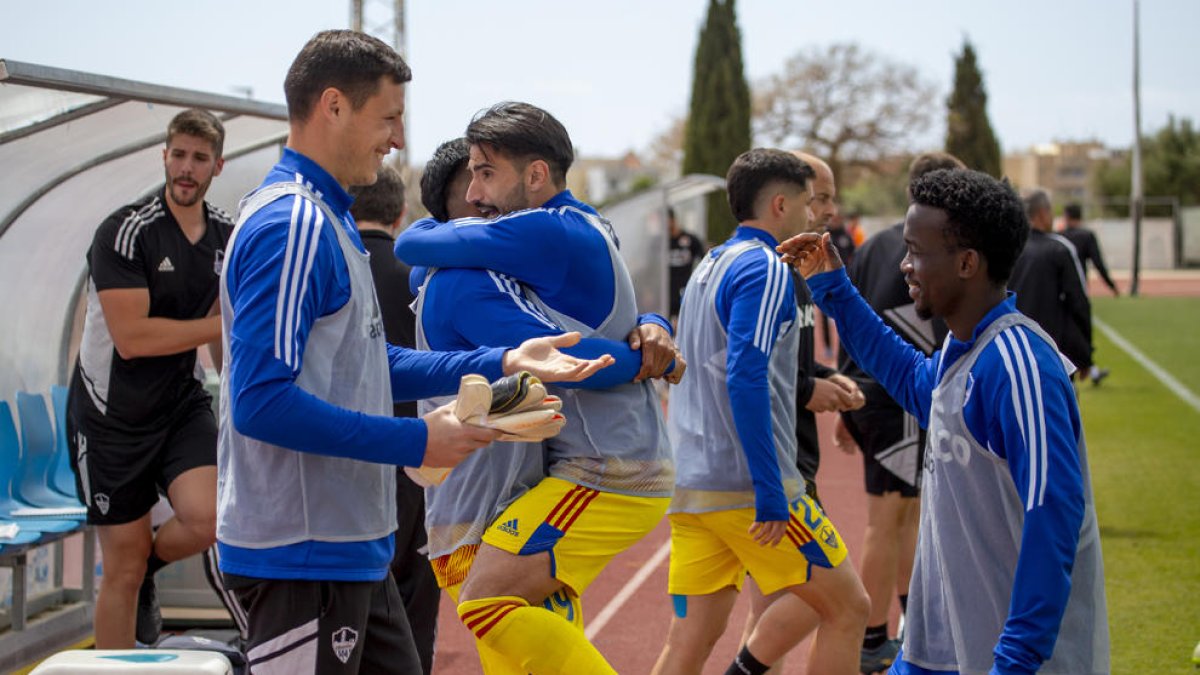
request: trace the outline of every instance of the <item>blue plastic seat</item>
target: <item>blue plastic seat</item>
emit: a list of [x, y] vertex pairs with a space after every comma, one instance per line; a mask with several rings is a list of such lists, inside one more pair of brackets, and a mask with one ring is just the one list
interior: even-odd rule
[[25, 392], [17, 392], [18, 415], [20, 420], [21, 466], [16, 492], [22, 500], [36, 507], [53, 508], [77, 507], [82, 505], [77, 499], [69, 498], [52, 489], [50, 485], [51, 468], [55, 451], [55, 432], [43, 396]]
[[56, 436], [55, 452], [50, 471], [50, 484], [53, 489], [62, 494], [72, 498], [79, 499], [74, 472], [71, 467], [67, 437], [67, 408], [68, 388], [61, 385], [52, 385], [50, 391], [55, 420]]
[[10, 406], [6, 401], [0, 401], [0, 517], [17, 521], [23, 528], [43, 532], [65, 532], [82, 528], [81, 517], [60, 517], [16, 516], [13, 511], [31, 506], [14, 496], [14, 488], [21, 463], [21, 455], [19, 442]]

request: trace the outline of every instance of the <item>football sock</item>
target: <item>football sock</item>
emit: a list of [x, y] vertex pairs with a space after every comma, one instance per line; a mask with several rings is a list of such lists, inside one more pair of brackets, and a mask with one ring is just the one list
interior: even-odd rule
[[461, 620], [482, 644], [499, 653], [528, 672], [537, 675], [544, 673], [596, 674], [615, 675], [615, 671], [588, 640], [582, 632], [561, 617], [540, 607], [531, 607], [522, 597], [502, 596], [461, 602], [457, 609]]
[[158, 571], [167, 565], [169, 561], [164, 561], [152, 551], [147, 560], [146, 576], [153, 576]]
[[863, 642], [863, 649], [870, 650], [878, 647], [887, 641], [887, 622], [877, 626], [869, 626], [866, 628]]
[[770, 668], [770, 664], [764, 664], [759, 661], [752, 655], [747, 647], [743, 647], [725, 673], [725, 675], [764, 675]]

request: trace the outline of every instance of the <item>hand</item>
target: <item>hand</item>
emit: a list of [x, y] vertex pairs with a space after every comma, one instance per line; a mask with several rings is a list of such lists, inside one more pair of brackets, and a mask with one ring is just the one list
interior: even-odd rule
[[808, 410], [818, 413], [825, 412], [835, 412], [850, 409], [854, 402], [852, 394], [842, 387], [828, 379], [816, 378], [813, 382], [812, 394], [805, 406]]
[[626, 338], [631, 349], [641, 351], [642, 355], [642, 366], [633, 382], [639, 382], [647, 378], [656, 378], [663, 377], [672, 384], [677, 384], [687, 366], [668, 331], [660, 325], [653, 323], [643, 323], [634, 328]]
[[865, 396], [857, 382], [846, 376], [839, 373], [836, 373], [827, 378], [832, 382], [842, 388], [850, 397], [851, 401], [849, 407], [841, 408], [842, 411], [856, 410], [862, 408], [865, 404]]
[[833, 444], [847, 454], [853, 454], [861, 450], [850, 433], [841, 415], [836, 416], [833, 432]]
[[458, 419], [454, 412], [455, 402], [437, 408], [423, 416], [427, 429], [427, 438], [423, 466], [445, 468], [452, 468], [460, 463], [476, 450], [491, 443], [501, 435], [499, 431], [470, 425]]
[[774, 547], [781, 541], [786, 531], [788, 525], [788, 521], [770, 521], [764, 522], [756, 521], [750, 525], [748, 531], [756, 543], [762, 546]]
[[606, 354], [596, 359], [590, 360], [582, 359], [562, 353], [559, 348], [569, 347], [578, 343], [581, 337], [577, 331], [554, 336], [534, 338], [525, 341], [518, 348], [505, 352], [501, 366], [505, 375], [509, 375], [525, 370], [536, 376], [544, 382], [572, 382], [584, 380], [599, 370], [616, 362], [612, 356]]
[[777, 246], [777, 250], [781, 255], [781, 259], [784, 263], [793, 265], [805, 279], [819, 273], [843, 268], [843, 263], [828, 233], [819, 234], [813, 233], [802, 233], [786, 240]]

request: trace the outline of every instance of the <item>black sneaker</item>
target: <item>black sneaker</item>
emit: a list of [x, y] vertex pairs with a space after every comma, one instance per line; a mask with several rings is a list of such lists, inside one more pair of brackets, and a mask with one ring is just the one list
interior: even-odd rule
[[896, 639], [890, 639], [874, 649], [861, 649], [860, 672], [866, 675], [885, 672], [889, 669], [898, 654], [901, 643]]
[[1090, 376], [1093, 386], [1097, 386], [1110, 374], [1110, 370], [1106, 368], [1102, 368], [1092, 373]]
[[138, 642], [150, 646], [154, 645], [160, 637], [162, 626], [161, 608], [158, 601], [154, 577], [152, 574], [146, 576], [139, 590], [136, 617], [135, 637]]

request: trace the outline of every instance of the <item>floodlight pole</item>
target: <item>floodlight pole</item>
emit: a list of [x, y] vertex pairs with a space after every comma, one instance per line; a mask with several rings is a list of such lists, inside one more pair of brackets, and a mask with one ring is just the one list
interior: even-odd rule
[[1139, 37], [1139, 0], [1133, 0], [1133, 90], [1134, 112], [1134, 138], [1131, 173], [1131, 215], [1133, 223], [1133, 252], [1131, 284], [1129, 294], [1134, 297], [1138, 296], [1139, 288], [1142, 220], [1144, 205], [1140, 119], [1140, 60]]
[[[350, 0], [350, 24], [352, 30], [372, 34], [388, 42], [407, 62], [406, 41], [405, 0], [384, 0], [381, 4], [389, 6], [391, 20], [370, 25], [364, 18], [365, 8], [365, 0]], [[405, 111], [403, 115], [404, 127], [405, 148], [396, 151], [395, 168], [402, 169], [408, 165], [407, 145], [409, 117], [410, 86], [405, 86]]]

